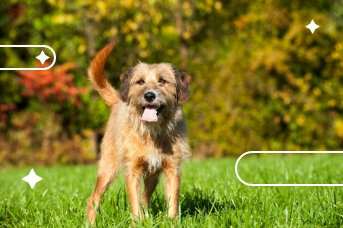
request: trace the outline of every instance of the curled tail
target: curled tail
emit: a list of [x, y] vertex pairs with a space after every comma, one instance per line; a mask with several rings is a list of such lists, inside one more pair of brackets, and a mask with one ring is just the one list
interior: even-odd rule
[[111, 53], [116, 43], [115, 41], [114, 41], [109, 44], [105, 46], [102, 50], [97, 53], [95, 57], [92, 61], [88, 70], [88, 76], [90, 81], [94, 88], [98, 91], [100, 95], [104, 100], [107, 105], [111, 107], [111, 106], [120, 101], [120, 97], [119, 94], [111, 85], [107, 80], [104, 73], [104, 69], [106, 61]]

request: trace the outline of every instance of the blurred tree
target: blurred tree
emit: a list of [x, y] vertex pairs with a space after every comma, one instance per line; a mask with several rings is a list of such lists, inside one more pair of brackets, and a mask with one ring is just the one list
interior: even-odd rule
[[[235, 34], [222, 39], [223, 50], [217, 46], [213, 49], [220, 51], [220, 55], [215, 56], [216, 62], [215, 77], [206, 77], [209, 88], [205, 90], [206, 96], [199, 90], [199, 96], [194, 97], [196, 106], [192, 108], [194, 122], [191, 123], [195, 129], [202, 129], [202, 134], [198, 133], [193, 134], [194, 146], [202, 144], [206, 155], [221, 156], [227, 154], [240, 154], [245, 151], [254, 150], [335, 150], [343, 146], [341, 138], [337, 133], [342, 127], [339, 115], [341, 108], [340, 100], [341, 92], [339, 88], [342, 82], [342, 65], [339, 59], [343, 55], [340, 46], [342, 40], [338, 35], [337, 25], [329, 15], [336, 15], [335, 10], [340, 8], [325, 1], [319, 1], [315, 4], [305, 1], [298, 2], [274, 1], [256, 1], [237, 17], [232, 20], [230, 32]], [[321, 26], [313, 35], [305, 27], [313, 18]], [[201, 71], [204, 76], [207, 71], [202, 67]], [[343, 4], [337, 0], [336, 4]]]
[[[140, 60], [150, 63], [157, 62], [169, 62], [192, 75], [192, 98], [183, 106], [189, 125], [190, 141], [195, 154], [202, 156], [216, 156], [237, 155], [249, 150], [337, 150], [343, 146], [343, 118], [339, 116], [343, 108], [341, 87], [343, 82], [343, 40], [340, 36], [343, 26], [343, 1], [307, 1], [236, 0], [228, 1], [213, 0], [135, 1], [131, 0], [121, 1], [92, 0], [68, 2], [64, 0], [4, 0], [0, 7], [0, 43], [5, 44], [46, 44], [54, 48], [57, 54], [56, 69], [66, 63], [75, 62], [78, 66], [69, 70], [72, 80], [65, 84], [62, 88], [73, 88], [77, 91], [87, 86], [91, 92], [71, 94], [70, 101], [61, 103], [58, 99], [49, 99], [53, 111], [52, 115], [61, 120], [62, 131], [72, 134], [79, 133], [88, 128], [97, 129], [103, 127], [108, 117], [108, 108], [90, 86], [86, 74], [89, 61], [102, 46], [114, 39], [119, 42], [107, 65], [108, 78], [118, 89], [119, 75]], [[0, 72], [0, 119], [7, 122], [0, 125], [6, 132], [17, 126], [12, 118], [22, 115], [23, 111], [33, 113], [46, 110], [47, 105], [42, 92], [49, 88], [42, 88], [32, 97], [20, 95], [29, 88], [25, 83], [18, 84], [18, 77], [24, 80], [28, 73]], [[31, 51], [19, 53], [7, 51], [0, 57], [6, 67], [18, 64], [33, 65], [35, 60]], [[313, 19], [321, 27], [313, 34], [305, 27]], [[50, 85], [53, 89], [61, 82], [57, 77], [53, 83], [50, 72]], [[75, 106], [75, 100], [81, 102]]]

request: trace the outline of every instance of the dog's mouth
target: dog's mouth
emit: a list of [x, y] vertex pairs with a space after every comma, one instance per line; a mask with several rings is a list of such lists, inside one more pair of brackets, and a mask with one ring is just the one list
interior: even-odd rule
[[156, 122], [158, 121], [158, 117], [159, 115], [162, 111], [164, 107], [164, 105], [158, 106], [154, 106], [146, 105], [148, 106], [142, 106], [143, 112], [141, 119], [145, 121], [152, 122]]

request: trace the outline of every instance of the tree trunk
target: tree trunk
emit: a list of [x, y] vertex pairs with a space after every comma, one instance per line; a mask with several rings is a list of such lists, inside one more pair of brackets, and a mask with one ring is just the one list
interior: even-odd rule
[[184, 32], [184, 23], [182, 15], [182, 1], [180, 0], [178, 0], [175, 13], [175, 18], [176, 26], [178, 34], [179, 40], [179, 44], [180, 62], [181, 62], [180, 65], [181, 69], [186, 71], [188, 66], [188, 47], [186, 41], [183, 36]]

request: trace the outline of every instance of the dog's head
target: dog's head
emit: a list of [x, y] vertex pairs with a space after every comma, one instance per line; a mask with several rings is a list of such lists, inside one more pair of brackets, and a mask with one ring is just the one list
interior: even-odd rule
[[190, 95], [189, 85], [191, 78], [187, 73], [177, 70], [170, 64], [165, 63], [155, 64], [150, 64], [140, 63], [134, 67], [131, 68], [120, 76], [121, 83], [120, 94], [122, 101], [128, 103], [128, 105], [135, 109], [138, 114], [141, 115], [141, 119], [150, 122], [157, 122], [160, 117], [165, 117], [171, 114], [176, 109], [177, 105], [186, 102]]

